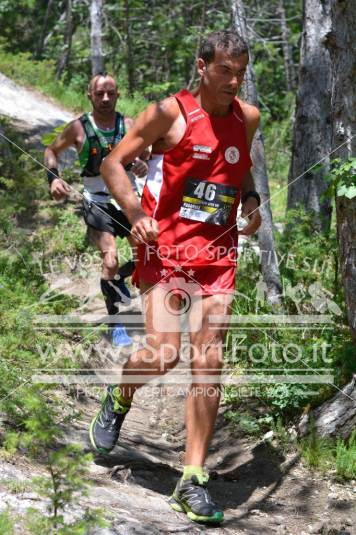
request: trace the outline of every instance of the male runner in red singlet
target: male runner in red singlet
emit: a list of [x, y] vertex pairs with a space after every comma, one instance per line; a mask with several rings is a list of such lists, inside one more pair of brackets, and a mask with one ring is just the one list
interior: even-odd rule
[[[113, 448], [118, 438], [121, 425], [130, 406], [134, 392], [151, 378], [172, 369], [179, 360], [180, 328], [177, 316], [185, 296], [190, 295], [192, 306], [189, 328], [190, 332], [192, 384], [186, 401], [186, 423], [187, 439], [184, 471], [169, 502], [173, 509], [186, 513], [192, 520], [215, 523], [223, 521], [223, 512], [211, 499], [207, 489], [208, 475], [203, 468], [218, 409], [220, 396], [219, 373], [222, 367], [221, 350], [227, 327], [222, 317], [229, 315], [234, 289], [237, 238], [236, 217], [237, 206], [242, 202], [242, 215], [250, 220], [243, 233], [248, 236], [257, 230], [261, 222], [258, 208], [260, 201], [250, 172], [251, 162], [249, 154], [251, 143], [259, 122], [259, 110], [236, 97], [248, 64], [248, 50], [244, 41], [234, 32], [221, 31], [210, 34], [203, 43], [197, 61], [200, 83], [191, 93], [186, 90], [149, 107], [144, 111], [126, 137], [102, 163], [101, 172], [114, 198], [119, 202], [132, 225], [132, 233], [139, 243], [136, 279], [145, 298], [146, 330], [149, 345], [132, 355], [123, 370], [122, 384], [109, 386], [102, 408], [91, 423], [90, 438], [95, 450], [107, 452]], [[141, 206], [130, 189], [124, 166], [151, 144], [152, 154]], [[211, 324], [210, 315], [221, 317], [219, 323]], [[130, 384], [129, 376], [134, 376], [135, 384]]]

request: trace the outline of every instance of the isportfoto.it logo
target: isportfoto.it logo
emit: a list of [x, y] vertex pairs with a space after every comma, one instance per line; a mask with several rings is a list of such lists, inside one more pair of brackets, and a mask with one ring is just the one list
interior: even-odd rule
[[181, 332], [186, 329], [190, 332], [197, 332], [201, 330], [202, 326], [202, 316], [203, 312], [202, 305], [201, 287], [198, 283], [185, 281], [183, 277], [172, 277], [167, 281], [162, 281], [156, 286], [154, 299], [152, 303], [152, 308], [153, 326], [155, 331], [164, 333], [171, 332]]

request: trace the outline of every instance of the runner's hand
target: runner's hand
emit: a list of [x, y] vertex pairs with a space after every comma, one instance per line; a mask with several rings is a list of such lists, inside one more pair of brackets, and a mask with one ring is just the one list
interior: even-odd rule
[[137, 220], [133, 222], [131, 231], [132, 235], [138, 243], [145, 243], [157, 240], [158, 235], [159, 231], [159, 227], [157, 221], [150, 217], [145, 215], [139, 216]]
[[239, 231], [239, 234], [248, 236], [253, 234], [257, 231], [260, 226], [262, 221], [259, 209], [257, 200], [250, 196], [242, 206], [241, 218], [248, 218], [249, 222], [246, 227], [243, 228], [243, 230]]
[[148, 164], [139, 158], [136, 158], [131, 169], [132, 172], [139, 178], [141, 178], [147, 175], [148, 168]]
[[69, 186], [64, 180], [60, 178], [55, 178], [51, 184], [50, 189], [51, 194], [55, 200], [61, 200], [66, 198], [69, 197], [71, 191]]

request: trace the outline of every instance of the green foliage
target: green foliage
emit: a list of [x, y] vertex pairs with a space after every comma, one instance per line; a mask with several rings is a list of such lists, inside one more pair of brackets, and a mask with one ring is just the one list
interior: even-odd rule
[[338, 197], [344, 196], [349, 199], [356, 197], [356, 158], [349, 157], [344, 162], [339, 158], [335, 159], [331, 164], [331, 172], [324, 178], [329, 182], [329, 186], [325, 193], [325, 196], [334, 197], [335, 195]]
[[47, 456], [46, 469], [50, 475], [33, 478], [34, 489], [41, 496], [50, 500], [48, 508], [49, 517], [44, 516], [39, 510], [33, 509], [29, 510], [26, 523], [31, 533], [44, 532], [65, 535], [85, 535], [89, 528], [104, 524], [100, 509], [86, 510], [82, 518], [69, 521], [65, 519], [64, 512], [69, 505], [77, 502], [78, 497], [88, 494], [89, 483], [88, 478], [88, 465], [92, 460], [92, 454], [84, 454], [80, 446], [73, 444], [48, 452]]
[[300, 448], [302, 456], [307, 465], [324, 473], [333, 471], [337, 480], [353, 480], [356, 476], [356, 430], [352, 433], [348, 440], [338, 437], [336, 441], [330, 438], [322, 437], [318, 435], [314, 424], [313, 424], [307, 437], [300, 442]]
[[[5, 51], [0, 45], [0, 71], [7, 76], [21, 84], [39, 89], [45, 94], [52, 97], [65, 106], [79, 113], [82, 113], [91, 107], [86, 93], [88, 81], [91, 77], [74, 77], [69, 83], [65, 80], [55, 80], [55, 65], [53, 60], [44, 60], [36, 61], [31, 58], [31, 54], [27, 52], [20, 53], [16, 56], [12, 53]], [[121, 89], [119, 81], [119, 86], [121, 90], [118, 103], [118, 107], [125, 115], [135, 117], [147, 106], [148, 102], [141, 93], [137, 92], [130, 98], [124, 84]], [[44, 144], [49, 144], [54, 138], [66, 125], [57, 127], [51, 134], [44, 136]]]
[[277, 442], [280, 449], [285, 452], [291, 451], [291, 449], [295, 450], [296, 446], [297, 433], [293, 428], [289, 430], [286, 427], [283, 421], [282, 417], [278, 416], [275, 420], [272, 421], [271, 428], [273, 432], [273, 437]]
[[32, 489], [32, 485], [29, 483], [24, 481], [14, 480], [8, 480], [4, 479], [6, 480], [0, 480], [1, 485], [4, 485], [11, 492], [15, 494], [21, 494]]
[[84, 491], [87, 495], [88, 482], [85, 478], [87, 471], [88, 465], [92, 460], [92, 454], [83, 454], [82, 447], [73, 444], [48, 452], [47, 469], [51, 478], [40, 477], [32, 479], [39, 494], [45, 497], [49, 497], [51, 501], [50, 512], [53, 515], [57, 514], [58, 510], [64, 509], [65, 505], [72, 502], [75, 493]]
[[[71, 252], [84, 252], [87, 247], [87, 241], [85, 227], [80, 214], [71, 212], [73, 211], [62, 206], [54, 210], [57, 221], [56, 225], [58, 234], [53, 240], [53, 250], [58, 254], [62, 253], [67, 255]], [[49, 231], [51, 234], [51, 229]]]
[[328, 471], [332, 467], [333, 451], [332, 441], [328, 438], [320, 437], [313, 426], [307, 438], [303, 439], [301, 443], [301, 452], [302, 456], [308, 465], [313, 468], [317, 468], [324, 471]]
[[[277, 235], [278, 260], [283, 286], [283, 314], [295, 316], [329, 315], [340, 327], [322, 325], [315, 330], [315, 325], [302, 325], [295, 329], [277, 322], [275, 327], [266, 326], [259, 321], [260, 316], [265, 314], [272, 318], [281, 311], [272, 308], [265, 299], [265, 294], [257, 300], [257, 285], [260, 280], [260, 263], [250, 244], [246, 246], [240, 257], [236, 283], [237, 295], [233, 304], [233, 314], [251, 317], [246, 329], [243, 324], [230, 329], [227, 341], [228, 347], [226, 361], [236, 369], [236, 377], [243, 373], [251, 373], [261, 378], [261, 382], [251, 383], [242, 387], [226, 387], [225, 397], [229, 403], [234, 403], [245, 389], [244, 396], [255, 397], [265, 403], [274, 417], [281, 416], [284, 420], [293, 416], [309, 405], [315, 406], [333, 394], [335, 388], [330, 384], [315, 384], [307, 382], [308, 376], [316, 377], [325, 373], [330, 374], [339, 386], [344, 385], [355, 371], [354, 348], [350, 335], [342, 326], [347, 324], [346, 312], [340, 279], [337, 267], [337, 247], [335, 226], [328, 236], [318, 232], [311, 234], [311, 215], [298, 210], [287, 216], [298, 222], [291, 226], [288, 219], [283, 233]], [[280, 375], [284, 376], [284, 381], [277, 380]]]
[[[98, 524], [101, 514], [97, 511], [87, 511], [84, 516], [73, 521], [68, 521], [63, 513], [65, 508], [76, 501], [88, 490], [88, 464], [92, 459], [78, 445], [61, 445], [63, 425], [72, 423], [79, 415], [69, 400], [57, 395], [53, 387], [38, 384], [32, 380], [38, 370], [58, 368], [74, 368], [78, 366], [72, 354], [63, 356], [59, 349], [66, 339], [63, 335], [47, 329], [36, 328], [36, 320], [40, 314], [65, 314], [77, 306], [77, 299], [57, 292], [48, 287], [38, 254], [82, 248], [83, 229], [78, 225], [80, 215], [62, 210], [55, 214], [59, 225], [39, 225], [37, 218], [41, 208], [49, 203], [46, 185], [42, 190], [43, 181], [42, 171], [35, 167], [32, 161], [20, 156], [20, 160], [11, 147], [6, 161], [1, 162], [0, 173], [10, 177], [3, 190], [0, 202], [1, 213], [0, 228], [0, 345], [1, 349], [0, 364], [1, 381], [0, 386], [0, 409], [7, 423], [3, 444], [7, 455], [14, 455], [18, 450], [43, 465], [49, 476], [36, 479], [33, 483], [38, 493], [51, 499], [48, 517], [40, 511], [33, 510], [28, 514], [26, 527], [33, 533], [64, 534], [85, 534], [90, 527]], [[3, 513], [0, 521], [7, 533], [11, 533], [10, 517]], [[69, 244], [73, 228], [77, 228], [74, 246]], [[11, 133], [11, 138], [16, 140], [16, 133]]]
[[[136, 0], [127, 4], [122, 0], [107, 0], [103, 7], [103, 40], [106, 70], [118, 78], [120, 90], [129, 91], [135, 105], [132, 111], [132, 101], [127, 103], [123, 94], [121, 107], [126, 114], [136, 115], [143, 97], [149, 100], [160, 99], [196, 80], [195, 57], [201, 37], [214, 30], [231, 28], [231, 2], [224, 0], [218, 4], [214, 0], [198, 1], [193, 4], [185, 2], [147, 2]], [[71, 108], [82, 110], [87, 109], [85, 89], [91, 74], [90, 55], [89, 11], [87, 3], [80, 1], [72, 4], [73, 30], [69, 65], [61, 81], [54, 81], [57, 63], [63, 52], [63, 44], [66, 27], [64, 13], [65, 8], [62, 2], [53, 2], [44, 27], [47, 3], [2, 0], [0, 7], [0, 27], [5, 28], [0, 44], [3, 50], [0, 56], [0, 70], [26, 84], [33, 84]], [[283, 102], [286, 95], [286, 85], [281, 40], [276, 38], [280, 33], [280, 24], [276, 16], [277, 2], [262, 4], [253, 0], [248, 0], [245, 5], [249, 23], [253, 28], [251, 44], [260, 96], [261, 107], [267, 111], [273, 120], [285, 119]], [[302, 8], [299, 1], [287, 6], [287, 22], [290, 32], [290, 42], [294, 63], [298, 63]], [[37, 76], [31, 76], [28, 64], [29, 57], [34, 61]], [[43, 50], [39, 50], [41, 32], [46, 37]], [[128, 30], [130, 34], [130, 51], [128, 47]], [[36, 26], [36, 32], [31, 31]]]
[[256, 42], [253, 47], [254, 59], [254, 67], [259, 94], [261, 95], [261, 100], [260, 104], [261, 108], [264, 112], [268, 112], [269, 118], [275, 121], [279, 121], [289, 116], [291, 108], [290, 105], [294, 100], [294, 95], [287, 93], [285, 86], [285, 75], [284, 66], [281, 60], [280, 48], [273, 43], [264, 43]]
[[5, 512], [0, 513], [0, 535], [13, 535], [15, 534], [14, 527], [14, 522], [9, 512], [7, 511], [3, 511]]
[[230, 421], [235, 426], [243, 432], [249, 435], [258, 435], [261, 431], [261, 426], [258, 420], [254, 417], [247, 413], [248, 412], [241, 413], [234, 411], [227, 411], [224, 415], [226, 419]]
[[48, 146], [49, 145], [55, 140], [58, 135], [62, 133], [66, 126], [66, 123], [62, 125], [58, 126], [51, 131], [46, 133], [43, 135], [41, 140], [44, 146]]
[[[16, 408], [13, 397], [12, 407], [16, 415], [11, 424], [18, 423], [20, 430], [8, 431], [5, 438], [4, 446], [10, 453], [14, 453], [18, 449], [26, 451], [27, 455], [40, 462], [45, 466], [48, 476], [35, 477], [32, 481], [32, 487], [39, 495], [49, 499], [48, 516], [43, 515], [41, 511], [34, 509], [29, 510], [26, 520], [26, 525], [32, 533], [75, 534], [86, 534], [85, 529], [103, 523], [100, 510], [87, 511], [83, 517], [74, 521], [68, 521], [63, 514], [67, 507], [76, 502], [79, 497], [87, 494], [90, 483], [88, 476], [88, 466], [92, 459], [92, 455], [84, 453], [82, 447], [76, 444], [60, 445], [60, 439], [63, 433], [62, 428], [63, 424], [72, 422], [79, 415], [57, 400], [53, 394], [46, 396], [43, 388], [28, 387], [22, 388], [21, 397], [17, 398]], [[9, 404], [5, 404], [8, 415], [11, 410]]]
[[347, 479], [351, 480], [356, 478], [356, 430], [354, 430], [349, 438], [348, 442], [346, 442], [339, 437], [336, 444], [336, 449], [335, 453], [336, 457], [336, 466], [337, 476], [341, 479]]
[[83, 111], [87, 106], [87, 98], [84, 91], [85, 85], [80, 91], [61, 81], [55, 80], [55, 64], [53, 59], [47, 60], [36, 61], [31, 58], [31, 54], [27, 52], [21, 52], [16, 56], [0, 47], [0, 71], [17, 82], [32, 87], [38, 88], [44, 93], [54, 98], [67, 107], [79, 111]]
[[40, 533], [45, 533], [49, 535], [87, 535], [90, 529], [98, 527], [98, 526], [105, 527], [107, 524], [101, 517], [99, 510], [86, 510], [84, 513], [82, 518], [71, 522], [65, 522], [65, 521], [62, 515], [55, 520], [42, 514], [39, 510], [33, 508], [29, 508], [25, 520], [25, 526], [33, 535], [37, 535]]

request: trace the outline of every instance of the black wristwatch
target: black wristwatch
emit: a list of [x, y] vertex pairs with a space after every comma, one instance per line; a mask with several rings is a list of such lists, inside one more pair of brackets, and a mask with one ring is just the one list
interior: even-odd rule
[[261, 203], [261, 199], [259, 194], [255, 191], [251, 190], [243, 194], [241, 198], [241, 203], [244, 204], [247, 200], [247, 199], [251, 197], [256, 199], [258, 203], [258, 205], [259, 207]]

